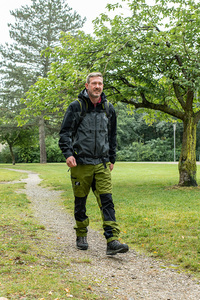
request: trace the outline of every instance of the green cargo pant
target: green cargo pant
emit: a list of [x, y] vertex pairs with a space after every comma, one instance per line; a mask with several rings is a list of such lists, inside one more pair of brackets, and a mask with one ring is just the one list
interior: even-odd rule
[[74, 214], [76, 222], [76, 226], [75, 227], [77, 236], [87, 236], [87, 228], [89, 224], [89, 219], [86, 213], [86, 201], [91, 187], [97, 200], [101, 212], [103, 223], [104, 234], [108, 242], [109, 242], [118, 238], [120, 230], [115, 218], [115, 213], [114, 206], [112, 198], [112, 193], [111, 174], [109, 166], [110, 163], [107, 163], [107, 168], [105, 168], [103, 164], [93, 165], [78, 165], [71, 169], [71, 178], [73, 190], [75, 198], [75, 207]]

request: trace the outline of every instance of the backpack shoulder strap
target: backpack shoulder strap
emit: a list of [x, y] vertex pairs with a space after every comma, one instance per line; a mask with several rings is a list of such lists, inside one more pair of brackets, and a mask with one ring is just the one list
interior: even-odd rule
[[109, 101], [105, 101], [102, 106], [103, 106], [104, 111], [105, 110], [107, 118], [109, 119]]
[[88, 105], [87, 101], [79, 98], [75, 101], [78, 101], [80, 106], [80, 114], [79, 119], [74, 129], [74, 135], [76, 134], [77, 130], [80, 125], [86, 114], [88, 109]]
[[76, 100], [79, 102], [81, 110], [81, 112], [80, 116], [82, 117], [83, 115], [84, 117], [87, 112], [88, 110], [88, 105], [87, 101], [79, 98]]

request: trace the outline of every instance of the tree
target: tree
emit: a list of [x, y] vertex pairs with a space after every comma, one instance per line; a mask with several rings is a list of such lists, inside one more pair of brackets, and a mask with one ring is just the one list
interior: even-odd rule
[[[198, 93], [200, 72], [199, 67], [199, 29], [200, 16], [199, 11], [200, 5], [194, 1], [157, 1], [154, 6], [147, 5], [144, 1], [130, 1], [129, 4], [133, 16], [123, 19], [118, 15], [112, 22], [105, 16], [96, 21], [96, 33], [99, 41], [103, 42], [107, 41], [107, 49], [102, 52], [101, 65], [106, 67], [106, 72], [110, 77], [110, 86], [114, 91], [116, 99], [122, 98], [124, 102], [132, 104], [137, 109], [144, 109], [152, 110], [154, 115], [159, 115], [158, 112], [164, 113], [181, 120], [184, 128], [183, 135], [182, 149], [179, 162], [179, 185], [189, 185], [196, 186], [196, 127], [200, 117], [200, 112], [198, 108]], [[111, 25], [110, 29], [104, 26], [105, 21], [110, 21]], [[111, 10], [114, 6], [108, 5]], [[103, 36], [103, 29], [105, 33]]]
[[[64, 0], [50, 0], [46, 1], [42, 0], [32, 0], [32, 4], [29, 6], [23, 6], [15, 11], [11, 11], [11, 15], [15, 17], [15, 24], [9, 24], [10, 30], [10, 37], [14, 40], [13, 44], [1, 46], [0, 49], [3, 59], [1, 66], [1, 71], [4, 75], [3, 79], [6, 83], [7, 87], [3, 90], [4, 97], [4, 101], [9, 101], [6, 96], [10, 96], [12, 102], [21, 106], [20, 98], [24, 98], [29, 87], [37, 81], [38, 76], [46, 77], [52, 61], [51, 58], [42, 54], [43, 50], [52, 48], [59, 44], [60, 31], [66, 32], [75, 33], [77, 29], [81, 28], [85, 20], [81, 20], [81, 17], [75, 12], [71, 13], [72, 9], [66, 4]], [[31, 114], [28, 119], [33, 123], [33, 119], [39, 126], [40, 154], [40, 163], [46, 163], [45, 134], [45, 130], [44, 111], [41, 111], [36, 120]], [[42, 98], [38, 100], [42, 102]]]
[[[111, 23], [111, 29], [107, 29], [107, 33], [102, 36], [102, 26], [105, 19], [97, 20], [96, 25], [100, 26], [96, 31], [98, 37], [107, 41], [107, 49], [103, 52], [101, 61], [104, 61], [108, 74], [111, 78], [110, 82], [116, 94], [116, 98], [122, 97], [124, 102], [132, 104], [135, 108], [139, 109], [144, 108], [150, 110], [167, 114], [182, 121], [184, 129], [183, 136], [182, 149], [179, 162], [179, 185], [196, 186], [196, 127], [200, 117], [200, 112], [198, 106], [198, 93], [200, 72], [199, 67], [199, 30], [200, 16], [199, 11], [200, 5], [194, 1], [162, 1], [157, 1], [154, 6], [147, 5], [144, 1], [130, 1], [129, 6], [132, 12], [132, 16], [123, 20], [119, 17], [115, 18]], [[110, 5], [110, 10], [114, 7]], [[109, 72], [112, 68], [113, 72]], [[120, 32], [123, 34], [116, 34]]]
[[5, 144], [6, 142], [9, 148], [12, 162], [13, 166], [14, 164], [15, 166], [16, 160], [14, 152], [14, 147], [19, 146], [19, 147], [27, 150], [28, 149], [36, 144], [36, 135], [35, 130], [32, 126], [28, 126], [18, 127], [14, 124], [13, 125], [8, 123], [6, 119], [3, 124], [2, 119], [0, 122], [1, 133], [0, 131], [0, 143]]
[[[15, 121], [15, 116], [19, 114], [21, 109], [24, 105], [20, 104], [18, 98], [20, 97], [22, 89], [25, 89], [24, 85], [21, 84], [21, 87], [15, 89], [11, 86], [14, 81], [14, 73], [13, 75], [13, 81], [5, 80], [2, 83], [2, 87], [0, 93], [0, 143], [4, 144], [8, 144], [13, 165], [14, 165], [16, 161], [14, 151], [14, 146], [20, 146], [24, 145], [24, 147], [31, 146], [35, 143], [35, 131], [31, 125], [29, 124], [22, 126], [17, 126], [18, 124], [16, 120]], [[11, 75], [8, 73], [7, 78]]]
[[[178, 120], [183, 122], [183, 131], [182, 148], [179, 163], [179, 186], [196, 186], [196, 130], [200, 117], [199, 103], [198, 99], [200, 82], [200, 55], [199, 46], [200, 4], [193, 0], [157, 0], [154, 5], [149, 5], [143, 0], [126, 0], [132, 15], [124, 18], [120, 15], [116, 15], [114, 19], [110, 19], [107, 15], [103, 14], [95, 20], [95, 38], [80, 32], [78, 37], [67, 35], [63, 36], [62, 47], [56, 49], [54, 55], [57, 60], [57, 69], [53, 64], [48, 80], [48, 86], [52, 87], [55, 77], [67, 91], [65, 99], [71, 101], [77, 92], [77, 87], [83, 83], [82, 77], [89, 71], [101, 70], [104, 74], [105, 82], [105, 91], [110, 99], [114, 102], [124, 102], [139, 110], [148, 111], [149, 119], [160, 118], [173, 121]], [[106, 5], [110, 11], [120, 5]], [[37, 91], [41, 91], [41, 82], [36, 85]]]

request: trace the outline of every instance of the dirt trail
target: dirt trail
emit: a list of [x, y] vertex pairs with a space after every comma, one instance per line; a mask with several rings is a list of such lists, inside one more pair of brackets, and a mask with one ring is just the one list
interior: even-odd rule
[[[161, 299], [170, 300], [200, 300], [200, 283], [194, 280], [189, 276], [185, 274], [180, 274], [170, 268], [163, 268], [161, 263], [151, 258], [139, 255], [133, 250], [125, 254], [121, 254], [111, 257], [106, 255], [106, 243], [104, 237], [99, 233], [89, 228], [88, 237], [89, 249], [85, 251], [76, 250], [75, 241], [74, 220], [66, 211], [60, 197], [60, 192], [55, 191], [39, 186], [41, 180], [37, 174], [32, 172], [12, 169], [15, 171], [28, 173], [28, 178], [20, 181], [26, 183], [25, 187], [25, 191], [33, 207], [34, 214], [40, 223], [45, 226], [46, 230], [51, 232], [49, 243], [53, 246], [56, 258], [63, 257], [72, 261], [70, 268], [75, 277], [87, 281], [88, 285], [92, 284], [92, 291], [102, 296], [102, 299], [137, 300], [141, 299], [150, 300], [157, 300]], [[88, 259], [91, 263], [80, 262]]]

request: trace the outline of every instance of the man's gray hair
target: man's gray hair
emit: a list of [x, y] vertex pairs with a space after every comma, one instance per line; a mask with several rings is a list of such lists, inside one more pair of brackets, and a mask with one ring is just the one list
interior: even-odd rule
[[98, 72], [93, 72], [89, 74], [86, 79], [86, 83], [88, 83], [89, 85], [90, 79], [90, 78], [95, 77], [99, 77], [103, 78], [103, 77], [102, 73]]

